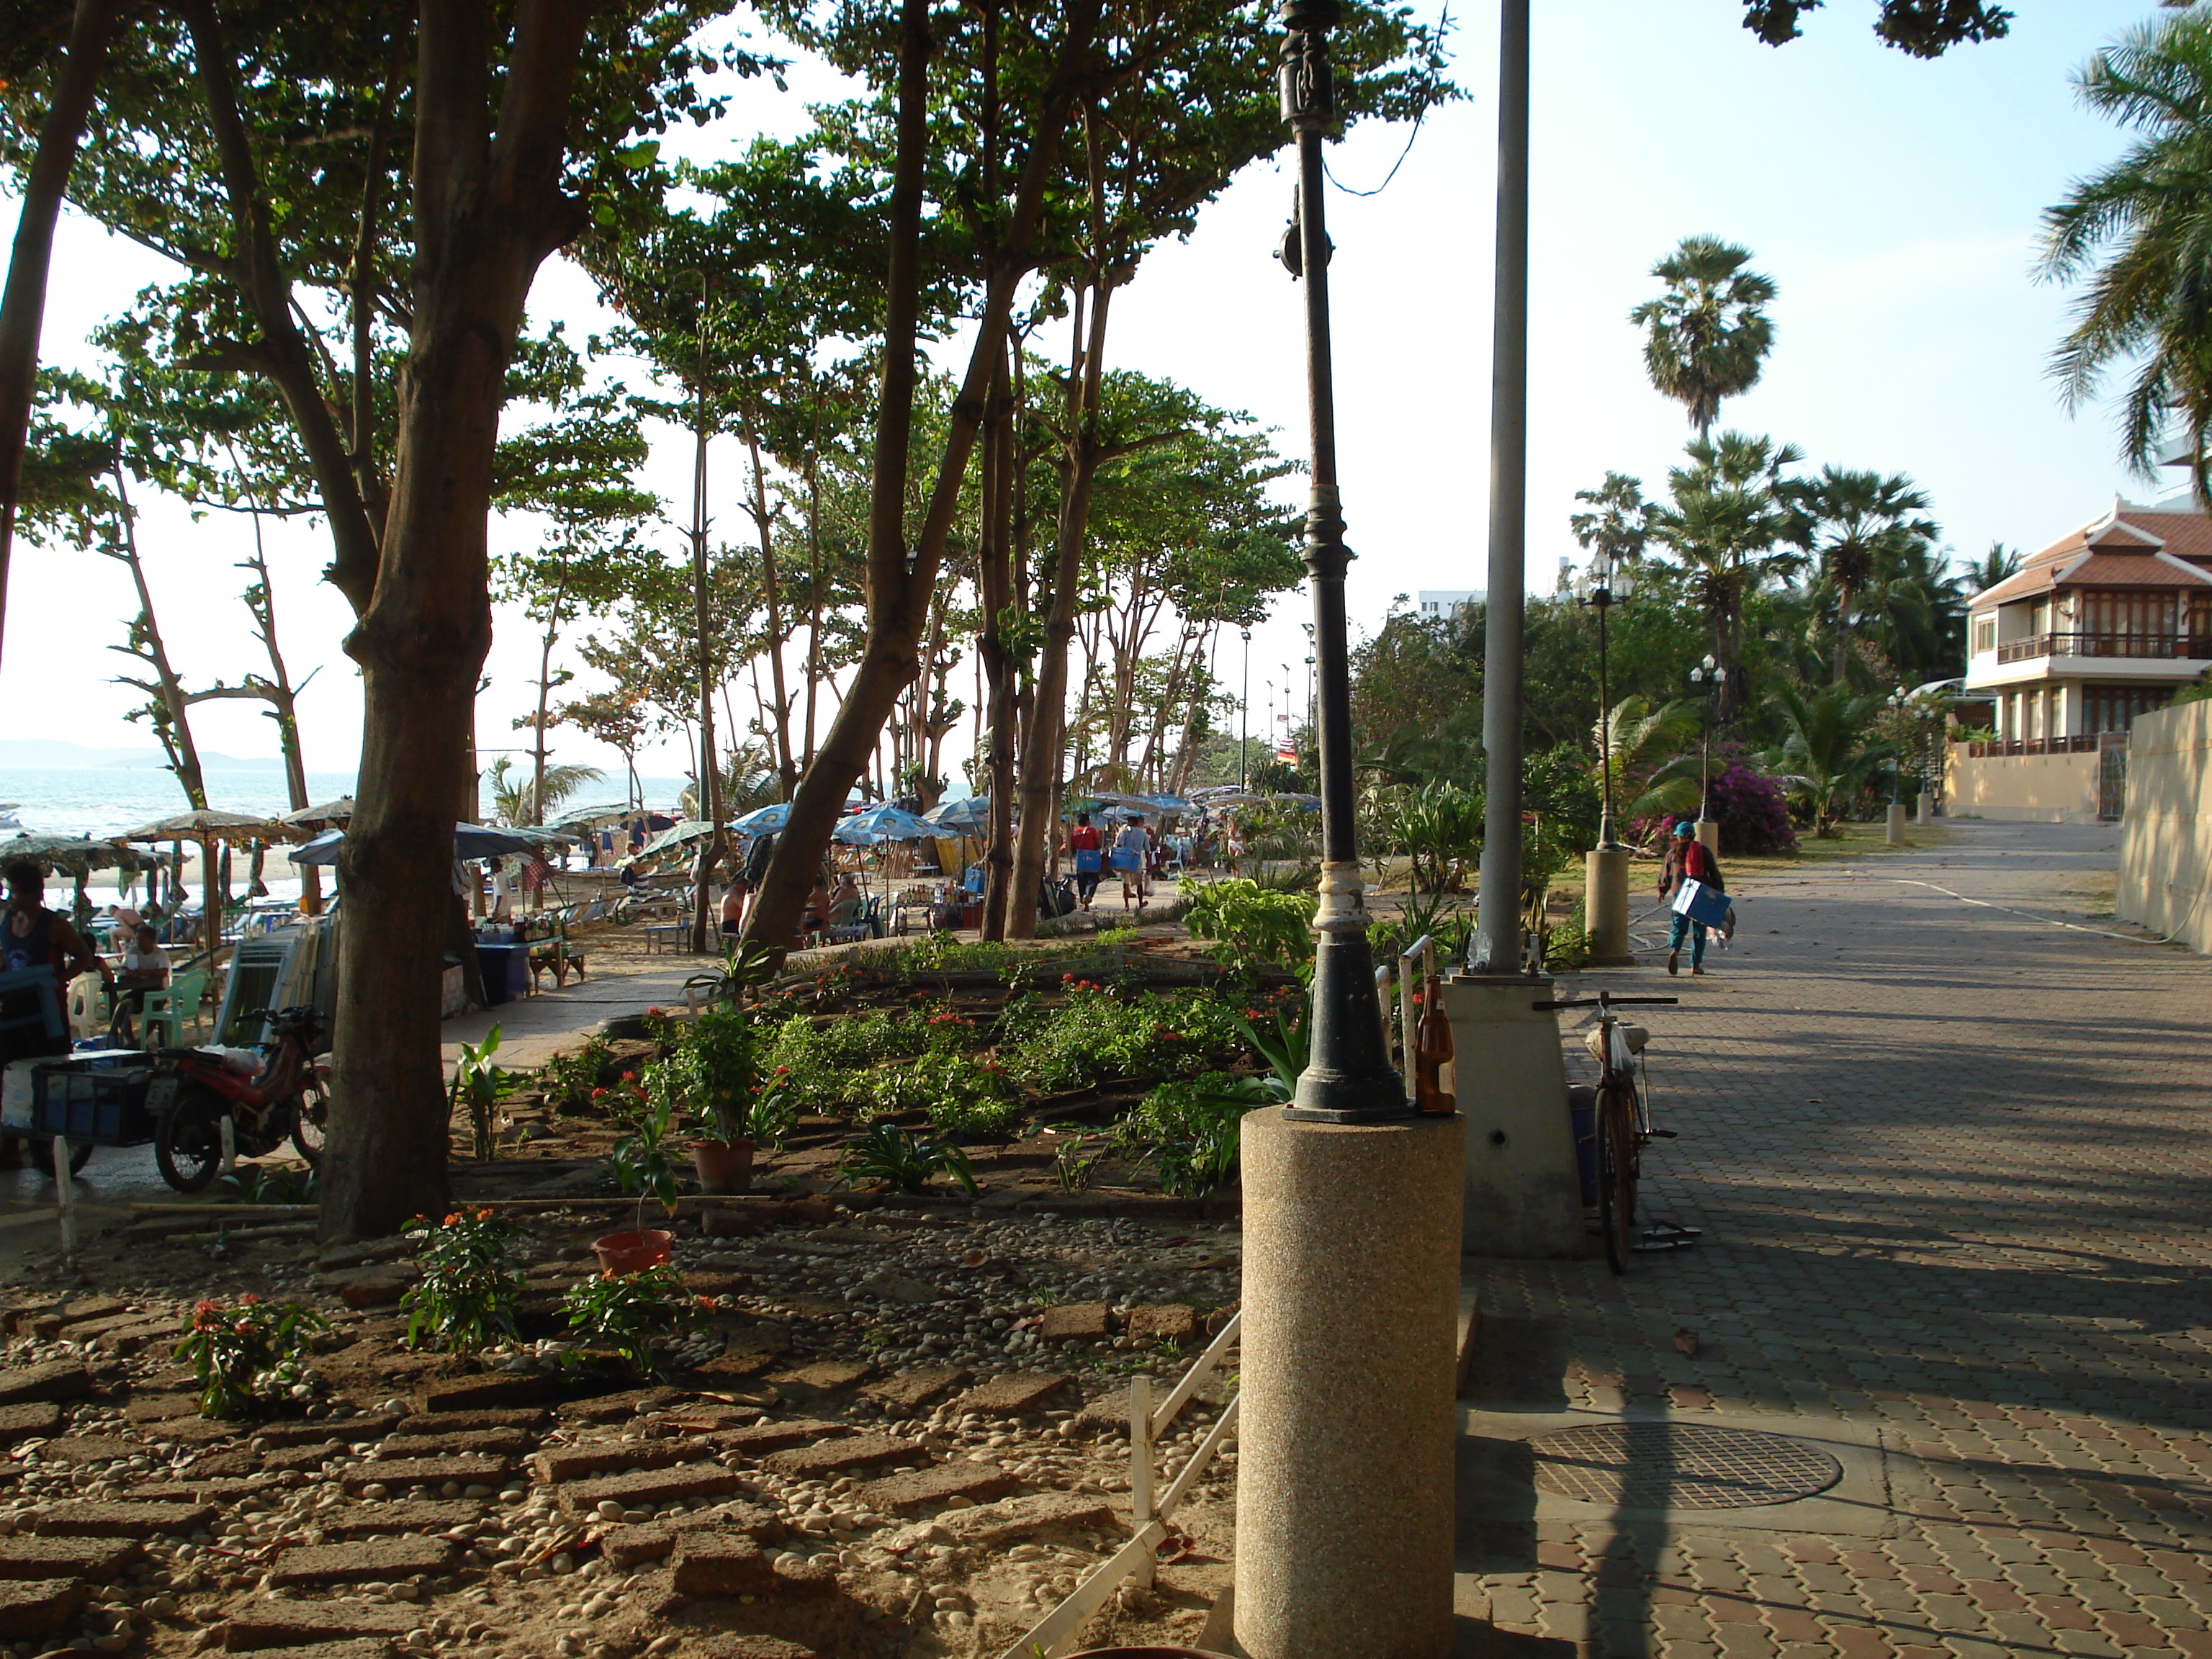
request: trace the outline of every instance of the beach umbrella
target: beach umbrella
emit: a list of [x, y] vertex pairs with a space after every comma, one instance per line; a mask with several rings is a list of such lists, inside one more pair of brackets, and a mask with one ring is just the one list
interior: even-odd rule
[[921, 816], [922, 821], [937, 830], [964, 836], [980, 836], [988, 831], [989, 800], [986, 798], [969, 797], [943, 802]]
[[216, 891], [216, 847], [291, 842], [300, 832], [275, 820], [201, 807], [154, 822], [116, 838], [125, 842], [197, 842], [202, 851], [202, 910], [204, 918], [211, 918], [202, 928], [210, 953], [221, 949], [221, 899]]
[[787, 826], [790, 811], [789, 802], [780, 802], [757, 809], [736, 819], [730, 827], [748, 837], [781, 832]]
[[887, 842], [925, 839], [935, 834], [935, 827], [913, 814], [889, 805], [878, 805], [842, 819], [833, 832], [836, 840], [848, 845], [865, 846]]
[[[543, 830], [524, 830], [459, 823], [456, 823], [454, 857], [462, 860], [484, 859], [534, 851], [548, 839], [562, 839]], [[331, 866], [336, 863], [346, 831], [333, 828], [292, 851], [291, 860], [295, 865]]]
[[78, 877], [92, 871], [122, 866], [140, 869], [152, 854], [141, 854], [114, 842], [27, 832], [0, 842], [0, 863], [27, 860], [40, 865], [46, 874], [59, 872]]
[[313, 805], [280, 817], [276, 822], [298, 829], [316, 832], [349, 822], [355, 811], [355, 799], [350, 795], [344, 795], [322, 803]]
[[[574, 807], [560, 812], [550, 820], [550, 826], [561, 829], [594, 828], [623, 821], [631, 817], [635, 810], [625, 804], [601, 805]], [[661, 823], [652, 825], [656, 829], [668, 827], [665, 819]]]
[[716, 834], [716, 826], [710, 821], [701, 819], [684, 819], [665, 830], [632, 857], [632, 860], [641, 860], [710, 840]]

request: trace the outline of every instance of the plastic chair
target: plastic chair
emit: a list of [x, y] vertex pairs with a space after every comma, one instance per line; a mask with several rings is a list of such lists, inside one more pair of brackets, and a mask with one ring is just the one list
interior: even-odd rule
[[[148, 991], [143, 1006], [142, 1041], [145, 1048], [184, 1046], [184, 1030], [187, 1022], [197, 1029], [202, 1019], [202, 1005], [210, 976], [205, 969], [199, 969], [175, 975], [167, 989]], [[157, 1033], [166, 1034], [166, 1042], [156, 1042]]]
[[71, 979], [68, 989], [67, 1018], [71, 1038], [100, 1037], [107, 1031], [112, 1012], [101, 980], [96, 974], [86, 973]]

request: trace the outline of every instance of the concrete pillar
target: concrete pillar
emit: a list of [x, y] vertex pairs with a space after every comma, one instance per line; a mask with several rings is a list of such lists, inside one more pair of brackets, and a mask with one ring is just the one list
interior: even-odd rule
[[1627, 881], [1631, 854], [1627, 848], [1595, 848], [1586, 854], [1585, 918], [1593, 965], [1605, 966], [1628, 965], [1633, 961], [1629, 951]]
[[1370, 1125], [1285, 1121], [1275, 1107], [1249, 1113], [1243, 1121], [1243, 1279], [1234, 1635], [1248, 1659], [1448, 1659], [1453, 1646], [1455, 1369], [1464, 1122], [1456, 1115]]
[[1916, 803], [1915, 823], [1924, 824], [1932, 822], [1935, 816], [1935, 799], [1931, 793], [1923, 789], [1918, 793]]
[[1717, 856], [1720, 850], [1720, 826], [1717, 821], [1701, 817], [1695, 823], [1695, 837], [1710, 852]]
[[1904, 845], [1905, 839], [1905, 809], [1900, 801], [1888, 805], [1886, 810], [1887, 823], [1886, 834], [1887, 844], [1893, 846]]
[[1462, 1254], [1511, 1259], [1580, 1259], [1588, 1250], [1557, 1013], [1535, 1012], [1530, 1005], [1558, 994], [1549, 979], [1486, 975], [1452, 977], [1443, 985], [1443, 1002], [1454, 1043], [1454, 1088], [1466, 1125]]

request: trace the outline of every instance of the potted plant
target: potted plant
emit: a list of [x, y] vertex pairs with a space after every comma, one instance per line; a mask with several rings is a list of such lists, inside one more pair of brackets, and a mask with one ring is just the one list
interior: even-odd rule
[[692, 1160], [703, 1194], [741, 1193], [748, 1188], [755, 1143], [750, 1119], [762, 1085], [757, 1036], [744, 1010], [733, 1003], [705, 1009], [688, 1033], [682, 1051], [668, 1063], [681, 1069], [683, 1087], [697, 1117], [699, 1132], [691, 1142]]
[[646, 1202], [656, 1198], [672, 1215], [676, 1207], [678, 1179], [668, 1157], [668, 1136], [674, 1109], [669, 1061], [647, 1066], [643, 1079], [625, 1073], [630, 1133], [611, 1148], [608, 1163], [620, 1193], [639, 1194], [638, 1213], [632, 1230], [605, 1235], [593, 1242], [592, 1248], [605, 1276], [616, 1276], [669, 1263], [673, 1234], [664, 1229], [645, 1229], [643, 1220]]

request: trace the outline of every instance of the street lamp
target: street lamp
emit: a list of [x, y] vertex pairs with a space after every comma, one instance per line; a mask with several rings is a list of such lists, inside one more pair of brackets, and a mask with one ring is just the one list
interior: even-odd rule
[[1887, 700], [1893, 714], [1893, 739], [1892, 799], [1887, 812], [1886, 842], [1891, 845], [1901, 845], [1904, 842], [1905, 813], [1900, 797], [1905, 709], [1911, 696], [1906, 688], [1899, 685]]
[[1248, 788], [1249, 735], [1249, 708], [1250, 627], [1244, 627], [1241, 631], [1243, 649], [1243, 684], [1240, 702], [1239, 787], [1240, 792]]
[[1687, 672], [1693, 696], [1701, 699], [1703, 715], [1701, 739], [1701, 794], [1698, 823], [1702, 837], [1704, 826], [1712, 822], [1710, 811], [1710, 744], [1711, 730], [1713, 698], [1718, 689], [1719, 677], [1715, 657], [1709, 653]]
[[1246, 1244], [1241, 1337], [1233, 1645], [1253, 1659], [1372, 1653], [1439, 1659], [1453, 1649], [1455, 1472], [1452, 1352], [1461, 1245], [1466, 1126], [1458, 1113], [1415, 1114], [1390, 1059], [1376, 997], [1355, 834], [1345, 575], [1349, 561], [1339, 496], [1329, 317], [1322, 144], [1338, 123], [1328, 47], [1340, 0], [1282, 0], [1281, 111], [1296, 140], [1298, 207], [1281, 257], [1303, 287], [1310, 428], [1310, 499], [1304, 556], [1312, 600], [1322, 852], [1310, 999], [1310, 1059], [1286, 1108], [1249, 1114], [1241, 1131]]
[[1609, 700], [1607, 649], [1607, 613], [1613, 605], [1632, 598], [1635, 582], [1632, 563], [1601, 549], [1593, 552], [1589, 567], [1576, 574], [1573, 586], [1576, 600], [1595, 610], [1599, 635], [1600, 747], [1602, 806], [1599, 848], [1611, 852], [1620, 847], [1614, 823], [1609, 747], [1611, 705]]

